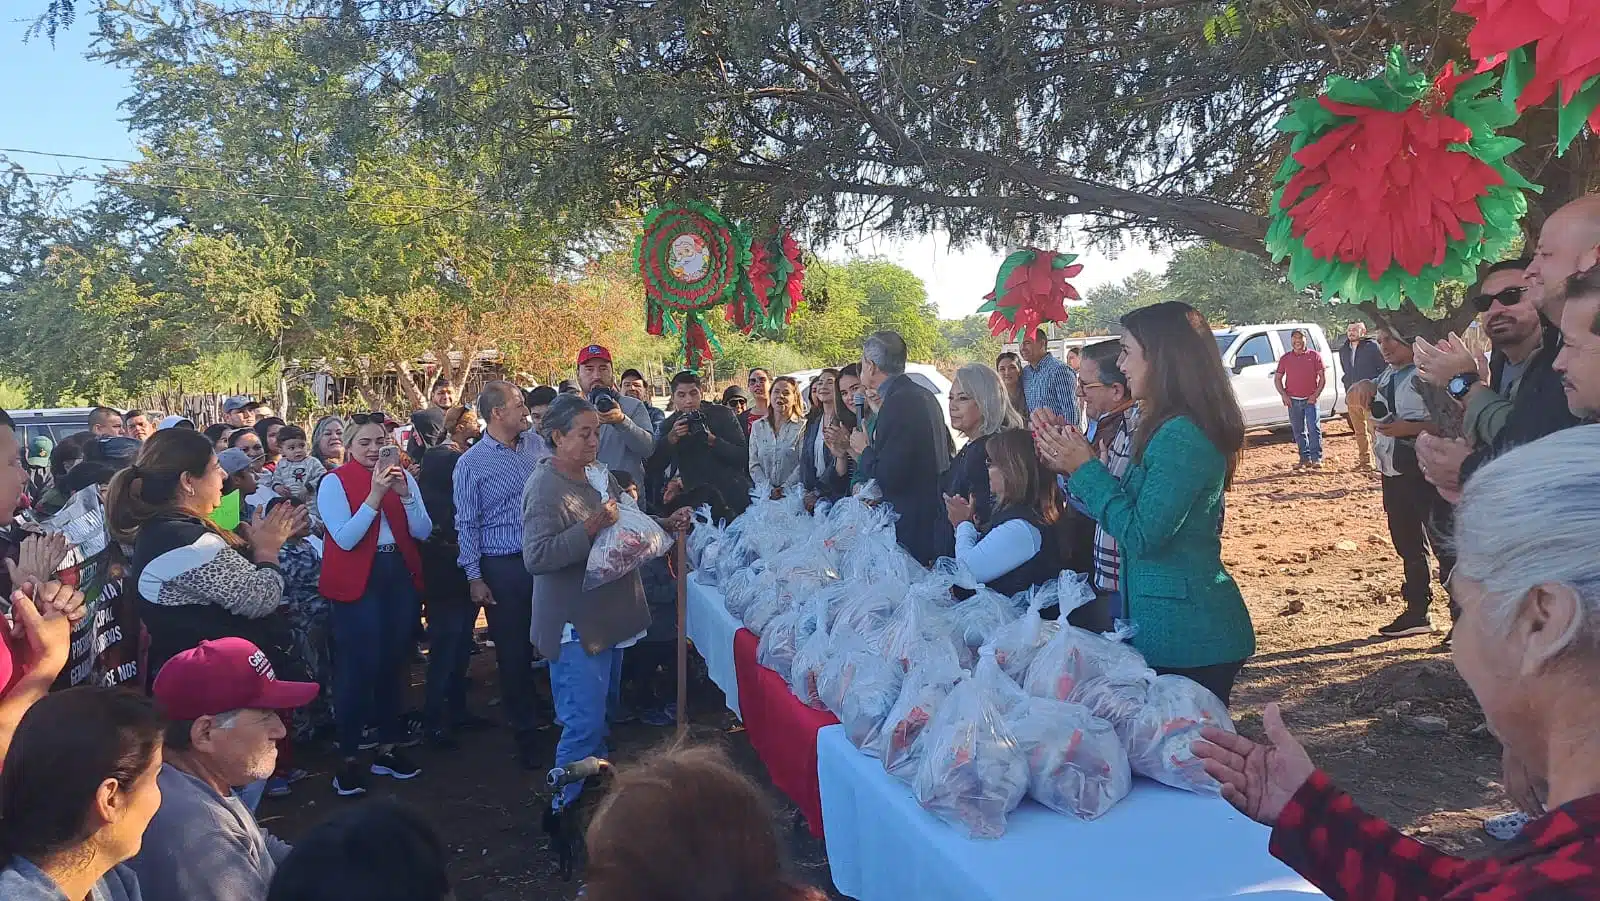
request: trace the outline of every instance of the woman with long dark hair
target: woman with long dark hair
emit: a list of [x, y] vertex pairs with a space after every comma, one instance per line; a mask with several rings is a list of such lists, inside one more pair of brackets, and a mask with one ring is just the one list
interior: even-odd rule
[[810, 392], [814, 400], [808, 412], [801, 444], [801, 482], [806, 495], [808, 509], [813, 508], [818, 500], [835, 500], [847, 494], [849, 489], [848, 456], [841, 461], [828, 445], [827, 430], [842, 425], [845, 412], [839, 402], [838, 369], [824, 369], [812, 380]]
[[148, 699], [123, 690], [84, 686], [54, 693], [37, 702], [22, 719], [0, 770], [0, 898], [13, 901], [141, 901], [136, 874], [123, 864], [140, 852], [143, 833], [161, 804], [161, 793], [156, 780], [162, 764], [163, 723]]
[[396, 747], [408, 738], [402, 714], [403, 678], [412, 650], [422, 587], [421, 541], [432, 533], [432, 522], [414, 478], [395, 461], [380, 467], [383, 449], [391, 443], [388, 417], [381, 411], [352, 415], [348, 441], [348, 461], [323, 478], [318, 490], [318, 509], [327, 531], [319, 590], [329, 601], [334, 648], [335, 716], [343, 764], [334, 779], [335, 790], [344, 797], [366, 793], [366, 779], [356, 760], [368, 726], [377, 730], [377, 751], [367, 772], [407, 780], [421, 773]]
[[965, 565], [974, 578], [992, 590], [1009, 597], [1058, 577], [1062, 568], [1058, 544], [1052, 530], [1060, 517], [1062, 500], [1053, 474], [1044, 468], [1035, 452], [1030, 434], [1022, 428], [1007, 428], [986, 437], [986, 487], [992, 496], [992, 511], [980, 522], [974, 504], [966, 498], [946, 496], [947, 511], [956, 536], [955, 560]]
[[116, 473], [107, 491], [107, 526], [113, 538], [133, 548], [132, 565], [141, 619], [150, 636], [148, 676], [152, 679], [167, 659], [206, 640], [227, 637], [245, 638], [264, 650], [279, 672], [298, 673], [289, 652], [292, 643], [287, 622], [279, 612], [285, 584], [277, 563], [282, 544], [305, 523], [305, 512], [285, 505], [252, 523], [247, 541], [235, 532], [222, 529], [208, 518], [223, 498], [225, 474], [210, 441], [200, 432], [172, 429], [159, 431], [144, 443], [135, 464]]
[[1004, 386], [1009, 405], [1025, 420], [1028, 414], [1021, 381], [1022, 373], [1022, 360], [1016, 352], [1003, 352], [996, 357], [995, 368]]
[[264, 468], [270, 471], [275, 468], [281, 456], [281, 452], [278, 446], [278, 434], [286, 424], [284, 420], [275, 416], [262, 418], [254, 424], [253, 430], [261, 441], [265, 454]]
[[1069, 476], [1068, 488], [1096, 521], [1116, 540], [1122, 556], [1124, 604], [1128, 617], [1139, 627], [1133, 642], [1157, 671], [1187, 676], [1227, 701], [1240, 667], [1256, 648], [1253, 627], [1239, 589], [1221, 561], [1219, 528], [1224, 490], [1230, 485], [1245, 441], [1243, 419], [1210, 334], [1196, 327], [1197, 313], [1187, 304], [1171, 301], [1134, 310], [1120, 319], [1125, 331], [1119, 364], [1142, 411], [1133, 439], [1131, 464], [1120, 480], [1113, 477], [1077, 428], [1048, 415], [1034, 416], [1040, 454], [1053, 470]]

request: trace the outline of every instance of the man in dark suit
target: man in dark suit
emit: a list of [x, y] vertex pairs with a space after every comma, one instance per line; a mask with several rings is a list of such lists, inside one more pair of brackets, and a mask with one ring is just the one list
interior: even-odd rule
[[673, 506], [710, 504], [714, 518], [730, 520], [748, 508], [752, 484], [748, 471], [748, 443], [738, 419], [727, 407], [703, 401], [701, 378], [696, 373], [685, 371], [677, 374], [672, 381], [674, 413], [662, 422], [660, 440], [646, 465], [647, 472], [657, 477], [671, 465], [676, 468], [678, 486], [669, 485], [666, 490]]
[[861, 474], [876, 481], [885, 499], [899, 515], [896, 528], [898, 542], [914, 557], [927, 566], [938, 557], [954, 554], [954, 537], [940, 492], [940, 476], [950, 464], [950, 438], [939, 404], [931, 392], [905, 375], [907, 348], [902, 336], [892, 331], [878, 331], [864, 341], [861, 378], [864, 385], [879, 392], [881, 403], [871, 440], [862, 429], [852, 434], [851, 443]]

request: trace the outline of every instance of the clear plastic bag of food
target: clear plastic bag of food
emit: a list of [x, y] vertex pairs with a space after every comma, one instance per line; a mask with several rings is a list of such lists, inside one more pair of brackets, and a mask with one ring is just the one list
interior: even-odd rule
[[1193, 746], [1202, 728], [1208, 726], [1234, 732], [1235, 727], [1222, 701], [1198, 683], [1178, 675], [1161, 675], [1149, 680], [1146, 704], [1132, 717], [1114, 723], [1127, 749], [1130, 765], [1134, 772], [1176, 788], [1203, 794], [1219, 794], [1220, 786], [1205, 770], [1193, 753]]
[[898, 585], [903, 594], [906, 587], [919, 580], [927, 572], [898, 543], [892, 528], [859, 536], [851, 549], [841, 557], [839, 569], [840, 578], [855, 582], [883, 582]]
[[767, 625], [767, 629], [759, 635], [757, 658], [758, 664], [774, 671], [787, 681], [792, 671], [792, 666], [800, 640], [800, 622], [804, 614], [804, 610], [792, 610], [775, 616]]
[[862, 536], [891, 531], [894, 520], [892, 509], [884, 506], [874, 506], [854, 497], [846, 497], [829, 507], [825, 520], [817, 525], [812, 537], [839, 560], [851, 551]]
[[1081, 683], [1096, 676], [1123, 673], [1133, 679], [1147, 668], [1141, 655], [1124, 641], [1125, 632], [1109, 638], [1065, 623], [1064, 618], [1068, 611], [1062, 610], [1063, 620], [1056, 633], [1037, 654], [1026, 675], [1024, 687], [1030, 695], [1072, 701], [1074, 689]]
[[1028, 762], [1029, 778], [1028, 794], [1046, 807], [1084, 820], [1093, 819], [1105, 813], [1131, 791], [1132, 777], [1127, 753], [1112, 724], [1092, 714], [1086, 707], [1053, 699], [1030, 697], [1007, 713], [1006, 720]]
[[1004, 834], [1008, 815], [1022, 800], [1029, 783], [1028, 764], [996, 701], [1005, 696], [1005, 686], [997, 680], [1009, 680], [993, 661], [993, 652], [988, 650], [971, 677], [959, 681], [939, 708], [922, 739], [925, 744], [913, 783], [913, 793], [923, 807], [974, 838], [996, 838]]
[[709, 505], [703, 504], [693, 512], [692, 529], [687, 537], [686, 554], [690, 567], [696, 570], [714, 567], [714, 560], [709, 561], [705, 558], [707, 549], [720, 542], [723, 536], [723, 530], [713, 520]]
[[921, 761], [922, 739], [931, 720], [955, 684], [963, 678], [964, 673], [950, 655], [931, 655], [917, 660], [903, 681], [899, 696], [886, 718], [877, 743], [877, 754], [889, 774], [907, 783], [911, 782]]
[[878, 641], [900, 605], [904, 595], [904, 587], [887, 582], [861, 582], [841, 580], [840, 584], [853, 589], [842, 602], [831, 606], [829, 610], [829, 629], [835, 629], [846, 624], [860, 635]]
[[[598, 533], [591, 544], [583, 585], [584, 591], [592, 590], [638, 570], [647, 561], [663, 555], [671, 548], [673, 539], [654, 519], [640, 510], [631, 495], [623, 494], [618, 500], [618, 520]], [[609, 472], [605, 467], [596, 465], [588, 468], [587, 474], [592, 485], [597, 482], [602, 498], [608, 497]]]
[[765, 569], [755, 582], [754, 600], [746, 610], [743, 621], [745, 626], [759, 637], [763, 634], [769, 622], [778, 615], [792, 609], [787, 596], [779, 590], [777, 573], [770, 569]]
[[833, 655], [824, 667], [818, 681], [820, 694], [824, 703], [839, 718], [851, 743], [869, 754], [875, 754], [876, 744], [887, 716], [898, 698], [903, 675], [899, 668], [871, 647], [848, 626], [844, 625], [834, 633]]
[[823, 710], [827, 709], [820, 692], [820, 676], [830, 657], [832, 643], [828, 631], [820, 626], [802, 642], [792, 661], [789, 683], [791, 691], [801, 702], [814, 709]]
[[759, 563], [739, 569], [724, 579], [723, 586], [723, 595], [726, 608], [737, 619], [744, 622], [751, 606], [757, 601], [759, 589], [765, 567]]
[[959, 643], [963, 644], [974, 653], [989, 641], [1000, 629], [1018, 618], [1020, 612], [1010, 599], [986, 588], [980, 586], [971, 597], [957, 603], [946, 611], [946, 616]]
[[945, 620], [941, 610], [923, 597], [908, 594], [882, 631], [881, 643], [884, 656], [907, 672], [928, 652], [930, 644], [941, 644], [950, 652], [952, 659], [959, 664], [960, 656], [956, 652], [951, 637], [951, 627]]
[[1068, 700], [1083, 706], [1096, 716], [1114, 723], [1127, 722], [1147, 705], [1149, 680], [1156, 678], [1152, 670], [1142, 670], [1135, 674], [1127, 671], [1106, 675], [1093, 676], [1078, 683]]
[[988, 641], [994, 649], [997, 663], [1006, 674], [1020, 684], [1037, 654], [1054, 635], [1059, 627], [1059, 622], [1042, 620], [1040, 612], [1043, 607], [1054, 602], [1054, 593], [1041, 590], [1030, 593], [1028, 610], [1021, 616], [995, 630]]

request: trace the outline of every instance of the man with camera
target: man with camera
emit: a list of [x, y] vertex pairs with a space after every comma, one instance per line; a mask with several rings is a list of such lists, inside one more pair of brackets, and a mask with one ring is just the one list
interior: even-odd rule
[[1448, 509], [1421, 471], [1416, 454], [1416, 437], [1435, 430], [1418, 387], [1412, 345], [1385, 328], [1377, 333], [1378, 346], [1388, 367], [1373, 381], [1357, 382], [1351, 390], [1366, 399], [1374, 425], [1373, 455], [1382, 478], [1382, 498], [1394, 550], [1403, 562], [1404, 576], [1401, 593], [1407, 608], [1391, 623], [1378, 630], [1381, 637], [1398, 637], [1431, 633], [1434, 629], [1428, 612], [1432, 597], [1432, 579], [1428, 564], [1429, 547], [1440, 562], [1440, 582], [1446, 584], [1455, 558], [1442, 539], [1449, 526], [1438, 521], [1438, 514]]
[[638, 399], [625, 395], [616, 387], [611, 353], [601, 345], [589, 345], [580, 351], [578, 358], [578, 376], [579, 390], [597, 410], [601, 425], [599, 441], [598, 461], [615, 471], [625, 471], [633, 476], [637, 484], [644, 485], [644, 465], [655, 446], [653, 425], [646, 405]]
[[662, 423], [662, 438], [647, 465], [653, 474], [660, 474], [670, 466], [677, 468], [679, 485], [667, 488], [672, 505], [696, 507], [703, 503], [710, 504], [714, 518], [731, 520], [749, 506], [752, 484], [748, 471], [748, 444], [738, 418], [725, 406], [704, 402], [700, 375], [684, 370], [672, 379], [673, 413]]

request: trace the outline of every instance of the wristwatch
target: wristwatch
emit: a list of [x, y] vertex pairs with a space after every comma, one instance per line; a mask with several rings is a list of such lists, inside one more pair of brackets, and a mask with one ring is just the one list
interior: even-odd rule
[[1455, 400], [1461, 400], [1469, 393], [1473, 385], [1479, 382], [1479, 374], [1475, 371], [1456, 375], [1447, 384], [1447, 391]]

